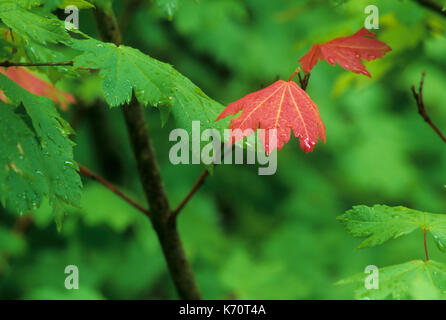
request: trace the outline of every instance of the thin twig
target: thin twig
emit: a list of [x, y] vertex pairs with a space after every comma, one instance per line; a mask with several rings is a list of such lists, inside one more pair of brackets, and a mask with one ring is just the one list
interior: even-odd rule
[[44, 62], [40, 63], [20, 62], [15, 62], [3, 61], [5, 62], [0, 62], [0, 67], [6, 67], [6, 68], [14, 66], [34, 67], [45, 66], [73, 66], [74, 62], [73, 61], [61, 62]]
[[426, 110], [423, 99], [423, 89], [424, 83], [425, 73], [423, 70], [422, 74], [419, 87], [418, 93], [416, 92], [415, 85], [412, 85], [411, 89], [414, 97], [416, 101], [418, 109], [418, 112], [425, 122], [427, 122], [430, 126], [445, 143], [446, 143], [446, 138], [438, 128], [432, 121], [428, 115], [426, 111]]
[[304, 73], [304, 74], [303, 78], [301, 75], [300, 68], [297, 69], [297, 70], [293, 72], [293, 73], [288, 80], [290, 82], [297, 73], [299, 79], [299, 83], [302, 89], [305, 91], [308, 85], [308, 82], [310, 77], [310, 73]]
[[178, 206], [173, 212], [172, 210], [172, 217], [177, 217], [180, 212], [186, 205], [192, 197], [197, 191], [205, 181], [206, 177], [210, 174], [208, 170], [204, 170], [184, 199], [181, 202]]
[[89, 169], [82, 165], [83, 164], [78, 163], [79, 170], [79, 174], [86, 176], [97, 181], [113, 192], [131, 205], [143, 213], [148, 216], [150, 211], [146, 209], [126, 195], [110, 182], [104, 178], [97, 174], [93, 172]]
[[299, 74], [299, 80], [300, 78], [300, 70], [298, 69], [294, 71], [290, 77], [289, 76], [288, 82], [290, 82], [296, 74]]
[[[58, 62], [43, 62], [39, 63], [23, 62], [15, 62], [3, 61], [5, 62], [0, 62], [0, 67], [6, 67], [4, 68], [13, 67], [48, 67], [67, 66], [74, 66], [74, 61]], [[77, 68], [81, 70], [93, 71], [97, 71], [100, 69], [94, 68], [83, 67], [79, 67]]]
[[299, 81], [300, 85], [302, 89], [303, 90], [305, 91], [308, 85], [309, 79], [311, 74], [309, 73], [305, 74], [303, 78], [301, 76], [300, 72], [298, 73]]

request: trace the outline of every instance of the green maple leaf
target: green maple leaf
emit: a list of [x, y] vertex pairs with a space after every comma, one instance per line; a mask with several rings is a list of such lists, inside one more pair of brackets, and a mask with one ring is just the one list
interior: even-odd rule
[[356, 237], [367, 237], [359, 246], [359, 248], [372, 247], [383, 243], [389, 240], [394, 239], [406, 234], [410, 233], [419, 228], [423, 230], [429, 231], [432, 235], [439, 249], [444, 252], [446, 244], [446, 215], [440, 214], [428, 213], [406, 208], [401, 206], [395, 207], [390, 207], [383, 205], [376, 205], [372, 207], [362, 206], [354, 206], [353, 208], [337, 218], [342, 223], [349, 233]]
[[32, 210], [40, 206], [43, 197], [48, 197], [52, 206], [58, 227], [60, 228], [66, 205], [78, 206], [80, 202], [81, 190], [81, 183], [73, 157], [73, 143], [67, 136], [73, 132], [68, 123], [60, 116], [51, 100], [30, 93], [2, 74], [0, 74], [0, 88], [13, 105], [0, 103], [0, 137], [0, 179], [1, 201], [3, 205], [21, 214], [26, 211]]
[[[19, 53], [26, 56], [31, 62], [57, 62], [69, 60], [66, 55], [64, 50], [66, 47], [59, 44], [69, 44], [71, 39], [65, 28], [64, 22], [60, 20], [49, 12], [45, 12], [41, 7], [37, 8], [32, 7], [36, 5], [43, 4], [43, 1], [29, 1], [23, 0], [18, 2], [11, 0], [4, 0], [0, 2], [0, 18], [7, 27], [12, 29], [15, 39], [15, 43], [19, 49]], [[41, 70], [47, 73], [53, 81], [61, 77], [63, 73], [68, 73], [70, 69], [63, 67], [43, 67]], [[50, 4], [46, 1], [45, 6]]]
[[84, 52], [74, 59], [76, 67], [95, 68], [100, 69], [100, 75], [103, 79], [102, 84], [105, 99], [111, 107], [122, 105], [131, 101], [133, 90], [138, 101], [144, 105], [158, 107], [163, 114], [162, 119], [167, 120], [166, 112], [172, 114], [178, 126], [185, 129], [191, 133], [192, 121], [200, 121], [202, 130], [212, 128], [221, 131], [228, 126], [228, 121], [220, 123], [214, 121], [222, 110], [223, 106], [210, 98], [199, 88], [170, 65], [152, 58], [135, 49], [123, 45], [119, 46], [90, 39], [86, 40], [75, 41], [73, 48]]
[[43, 15], [38, 13], [35, 11], [28, 10], [12, 0], [4, 0], [0, 2], [0, 18], [2, 22], [26, 40], [42, 44], [53, 43], [52, 44], [69, 42], [70, 38], [64, 27], [64, 23], [52, 15], [48, 14]]
[[369, 275], [364, 273], [359, 273], [350, 277], [340, 280], [336, 284], [340, 285], [353, 283], [357, 285], [355, 292], [355, 299], [376, 299], [380, 300], [389, 298], [394, 299], [444, 299], [446, 291], [446, 265], [432, 260], [426, 262], [419, 260], [415, 260], [409, 262], [380, 269], [377, 275], [378, 283], [378, 289], [367, 289], [365, 285], [366, 279]]
[[41, 199], [46, 187], [43, 177], [36, 173], [40, 169], [35, 167], [40, 162], [41, 158], [38, 142], [34, 134], [26, 124], [24, 116], [14, 112], [14, 107], [0, 102], [0, 132], [1, 142], [0, 146], [1, 150], [0, 157], [0, 179], [1, 201], [4, 207], [7, 201], [10, 207], [22, 214], [26, 211], [37, 207]]

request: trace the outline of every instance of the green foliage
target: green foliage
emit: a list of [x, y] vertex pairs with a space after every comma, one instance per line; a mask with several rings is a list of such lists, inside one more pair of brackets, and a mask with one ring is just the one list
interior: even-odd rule
[[[29, 9], [36, 6], [40, 6], [43, 2], [42, 0], [19, 0], [15, 1], [17, 3], [21, 6], [25, 8]], [[3, 1], [6, 2], [11, 2], [13, 1], [7, 0]]]
[[[360, 244], [358, 248], [373, 247], [382, 244], [387, 241], [410, 233], [416, 229], [421, 228], [424, 233], [428, 230], [432, 235], [438, 248], [444, 252], [446, 237], [446, 215], [427, 213], [402, 207], [390, 207], [382, 205], [376, 205], [372, 207], [362, 206], [356, 206], [338, 218], [350, 234], [356, 237], [369, 237]], [[358, 274], [336, 282], [340, 284], [358, 283], [355, 295], [356, 299], [384, 299], [388, 298], [397, 299], [446, 299], [446, 265], [432, 260], [427, 261], [415, 260], [403, 264], [386, 267], [379, 270], [379, 287], [375, 289], [367, 288], [364, 284], [365, 274]]]
[[[49, 12], [64, 1], [0, 0], [1, 32], [12, 28], [14, 37], [0, 38], [0, 61], [49, 62], [76, 60], [76, 66], [102, 69], [98, 72], [71, 67], [44, 67], [32, 70], [76, 96], [78, 102], [60, 116], [49, 100], [31, 95], [0, 75], [0, 86], [12, 104], [0, 104], [0, 194], [7, 206], [0, 208], [0, 298], [25, 299], [151, 299], [176, 298], [156, 236], [147, 218], [100, 185], [85, 180], [82, 196], [74, 159], [97, 171], [144, 205], [144, 198], [121, 112], [116, 108], [107, 111], [106, 104], [117, 106], [129, 100], [133, 90], [142, 103], [159, 107], [164, 121], [171, 112], [175, 121], [168, 121], [162, 130], [156, 108], [144, 109], [172, 208], [182, 200], [203, 169], [198, 166], [172, 166], [168, 160], [170, 130], [178, 127], [189, 128], [191, 120], [201, 120], [203, 125], [220, 129], [229, 123], [213, 122], [224, 105], [286, 76], [298, 66], [297, 61], [313, 44], [357, 31], [364, 23], [366, 1], [252, 0], [149, 1], [154, 5], [135, 10], [120, 48], [90, 39], [64, 30], [63, 11], [57, 11], [59, 18]], [[427, 241], [431, 261], [421, 262], [424, 255], [420, 232], [411, 232], [420, 228], [437, 237], [436, 243], [444, 243], [444, 216], [425, 212], [446, 212], [445, 191], [446, 153], [438, 138], [419, 117], [409, 87], [418, 82], [421, 70], [427, 70], [424, 95], [428, 112], [439, 128], [446, 128], [444, 59], [446, 26], [444, 18], [419, 6], [415, 1], [377, 0], [381, 18], [377, 35], [394, 49], [384, 60], [365, 64], [374, 77], [369, 79], [323, 64], [313, 71], [307, 92], [315, 99], [327, 128], [327, 142], [308, 155], [296, 151], [298, 144], [290, 143], [279, 152], [277, 175], [258, 177], [256, 166], [219, 166], [180, 215], [179, 226], [187, 252], [205, 299], [237, 298], [318, 299], [385, 298], [444, 299], [444, 254], [434, 249], [434, 241]], [[367, 250], [354, 250], [355, 242], [334, 219], [354, 203], [375, 203], [402, 204], [422, 211], [392, 207], [354, 207], [341, 220], [355, 235], [366, 237], [365, 246], [377, 245], [403, 234], [407, 236]], [[354, 297], [349, 286], [333, 286], [338, 279], [362, 270], [369, 264], [388, 267], [380, 269], [380, 289], [364, 291], [364, 273], [340, 282], [359, 286]], [[63, 288], [65, 265], [76, 264], [81, 272], [81, 289], [74, 293]], [[87, 35], [98, 37], [89, 11], [81, 14], [80, 29]], [[68, 212], [62, 231], [56, 232], [52, 222], [53, 212]], [[112, 7], [112, 0], [87, 1], [107, 11]], [[72, 131], [63, 119], [76, 126], [74, 157], [69, 135]], [[113, 3], [118, 17], [122, 17], [123, 1]], [[33, 196], [41, 206], [34, 211]], [[172, 23], [165, 20], [173, 14]]]
[[19, 114], [12, 105], [1, 104], [2, 141], [1, 174], [2, 203], [21, 214], [28, 210], [35, 209], [40, 206], [43, 197], [49, 197], [59, 229], [66, 209], [66, 205], [78, 205], [80, 200], [81, 186], [80, 178], [76, 171], [77, 166], [74, 160], [72, 151], [73, 143], [68, 136], [72, 131], [70, 126], [59, 114], [50, 100], [45, 98], [33, 95], [2, 74], [0, 74], [0, 88], [8, 99], [15, 105], [17, 110], [22, 106], [25, 114]]
[[5, 207], [7, 202], [10, 207], [22, 214], [27, 210], [37, 207], [42, 197], [41, 192], [42, 188], [45, 184], [43, 180], [36, 172], [39, 172], [38, 164], [41, 157], [38, 142], [35, 138], [33, 133], [28, 127], [20, 115], [15, 113], [12, 106], [0, 103], [1, 123], [1, 132], [2, 142], [0, 180], [1, 178], [2, 203]]
[[[65, 30], [63, 23], [55, 17], [47, 17], [47, 15], [42, 15], [35, 11], [30, 11], [20, 6], [14, 1], [4, 1], [0, 3], [0, 18], [4, 24], [5, 24], [15, 32], [22, 36], [30, 45], [35, 42], [44, 45], [48, 43], [63, 43], [69, 41], [69, 37]], [[32, 24], [32, 28], [28, 27]]]
[[362, 206], [356, 206], [337, 219], [342, 223], [349, 233], [356, 237], [368, 237], [359, 246], [359, 248], [372, 247], [383, 243], [389, 240], [398, 238], [403, 235], [408, 234], [418, 228], [429, 231], [432, 235], [438, 247], [441, 251], [445, 251], [446, 239], [446, 215], [428, 213], [406, 208], [401, 206], [397, 207], [390, 207], [383, 205], [376, 205], [372, 207]]
[[354, 283], [358, 286], [355, 292], [355, 299], [376, 299], [380, 300], [389, 298], [394, 299], [444, 299], [446, 290], [446, 265], [432, 260], [426, 262], [419, 260], [415, 260], [402, 264], [383, 268], [379, 270], [379, 289], [368, 289], [364, 286], [365, 274], [361, 273], [339, 281], [337, 284], [345, 284]]
[[221, 131], [228, 126], [227, 121], [214, 123], [223, 106], [210, 98], [199, 88], [169, 65], [145, 55], [138, 50], [122, 45], [118, 47], [110, 43], [104, 43], [90, 39], [76, 42], [73, 47], [84, 52], [75, 58], [75, 67], [98, 68], [102, 79], [102, 87], [105, 99], [111, 107], [118, 106], [131, 101], [133, 91], [138, 100], [144, 105], [158, 107], [160, 111], [168, 114], [161, 117], [166, 120], [170, 112], [174, 117], [178, 126], [187, 129], [191, 135], [192, 121], [199, 121], [203, 129], [213, 128]]
[[[65, 29], [64, 22], [60, 20], [55, 16], [39, 7], [29, 10], [29, 8], [42, 4], [44, 1], [26, 1], [18, 2], [10, 0], [4, 0], [0, 5], [0, 18], [7, 28], [11, 29], [13, 35], [11, 39], [14, 44], [17, 48], [17, 54], [11, 60], [20, 60], [20, 56], [25, 56], [30, 62], [55, 62], [66, 61], [67, 57], [64, 52], [61, 44], [66, 44], [71, 41], [69, 36]], [[52, 80], [58, 80], [68, 72], [68, 68], [58, 67], [56, 68], [46, 68], [46, 71]], [[45, 6], [50, 6], [54, 2], [45, 2]], [[51, 7], [45, 7], [48, 11]]]

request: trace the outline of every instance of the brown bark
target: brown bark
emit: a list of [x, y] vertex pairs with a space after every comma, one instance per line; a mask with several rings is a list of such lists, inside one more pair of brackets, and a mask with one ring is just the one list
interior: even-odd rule
[[[177, 227], [176, 219], [176, 215], [172, 215], [156, 159], [147, 128], [144, 111], [140, 103], [133, 97], [132, 101], [123, 107], [123, 112], [130, 140], [136, 161], [141, 182], [148, 202], [150, 207], [150, 219], [158, 237], [171, 276], [180, 298], [185, 299], [201, 299], [201, 295], [198, 288], [192, 269], [187, 259]], [[95, 18], [98, 29], [102, 39], [120, 45], [122, 41], [121, 35], [113, 13], [105, 13], [99, 9], [95, 11]]]

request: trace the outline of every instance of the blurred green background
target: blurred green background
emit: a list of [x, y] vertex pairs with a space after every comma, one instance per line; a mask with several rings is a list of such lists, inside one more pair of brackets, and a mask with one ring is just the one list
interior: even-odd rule
[[[380, 1], [180, 0], [175, 11], [144, 2], [126, 19], [124, 1], [116, 1], [115, 8], [123, 29], [125, 43], [172, 65], [198, 85], [211, 97], [225, 105], [280, 78], [286, 80], [298, 65], [297, 61], [313, 44], [354, 33], [364, 25], [366, 5], [377, 4], [380, 15], [380, 29], [375, 31], [379, 40], [385, 41], [393, 50], [381, 59], [365, 64], [372, 75], [371, 79], [322, 62], [314, 68], [307, 91], [318, 106], [327, 130], [327, 144], [317, 144], [314, 152], [306, 154], [299, 149], [297, 139], [293, 139], [279, 152], [277, 173], [272, 176], [258, 176], [255, 165], [220, 165], [180, 215], [179, 225], [185, 246], [204, 297], [210, 299], [353, 299], [353, 287], [333, 285], [339, 279], [364, 270], [370, 264], [382, 267], [425, 257], [421, 231], [372, 249], [355, 250], [360, 241], [348, 235], [335, 218], [356, 204], [402, 205], [427, 212], [446, 213], [446, 147], [417, 113], [410, 86], [419, 82], [422, 70], [426, 71], [424, 98], [430, 116], [439, 127], [446, 131], [446, 18], [422, 8], [414, 1], [385, 0]], [[0, 208], [0, 299], [168, 299], [177, 298], [155, 235], [147, 218], [99, 184], [84, 178], [82, 208], [69, 211], [62, 231], [58, 234], [48, 206], [21, 218]], [[63, 80], [57, 84], [75, 95], [80, 102], [63, 115], [77, 129], [75, 155], [78, 161], [103, 175], [141, 203], [145, 203], [120, 108], [109, 109], [101, 100], [100, 80], [91, 76], [87, 78]], [[200, 165], [171, 165], [168, 158], [170, 130], [176, 127], [172, 118], [163, 129], [156, 109], [146, 109], [146, 115], [168, 194], [173, 208], [181, 201], [203, 169]], [[66, 265], [78, 265], [80, 274], [80, 289], [69, 291], [64, 288]], [[81, 12], [80, 29], [91, 35], [96, 35], [91, 12]], [[432, 239], [428, 239], [431, 258], [446, 263], [446, 257], [435, 248]]]

